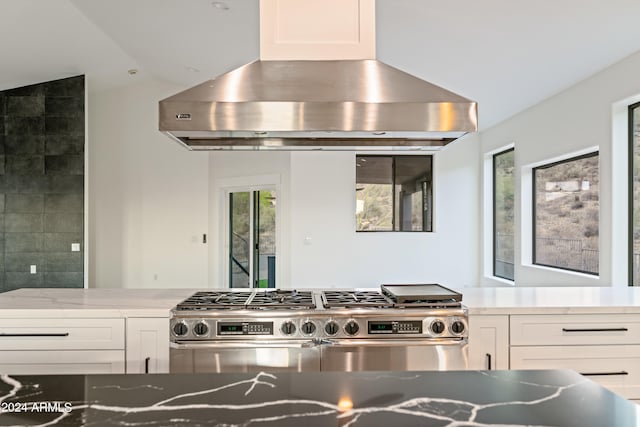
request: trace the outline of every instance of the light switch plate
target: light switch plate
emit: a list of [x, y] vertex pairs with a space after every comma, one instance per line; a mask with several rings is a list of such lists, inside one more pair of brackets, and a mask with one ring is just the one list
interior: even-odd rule
[[74, 252], [79, 252], [80, 250], [80, 243], [72, 243], [71, 246], [71, 251]]
[[37, 269], [36, 265], [30, 265], [30, 272], [31, 274], [35, 274], [37, 273]]

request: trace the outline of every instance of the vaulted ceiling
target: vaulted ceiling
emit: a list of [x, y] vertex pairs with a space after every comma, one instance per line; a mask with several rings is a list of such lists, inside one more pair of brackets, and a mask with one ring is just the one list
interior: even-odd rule
[[[377, 57], [382, 61], [477, 101], [479, 105], [481, 128], [487, 128], [640, 50], [640, 3], [636, 0], [575, 0], [526, 2], [515, 0], [377, 0]], [[222, 2], [197, 0], [0, 0], [0, 90], [78, 74], [86, 74], [91, 91], [100, 91], [132, 83], [132, 79], [150, 75], [188, 87], [259, 57], [259, 19], [258, 0], [226, 0]], [[225, 3], [229, 9], [214, 7], [211, 3]], [[128, 74], [129, 69], [138, 69], [138, 74], [133, 77]]]

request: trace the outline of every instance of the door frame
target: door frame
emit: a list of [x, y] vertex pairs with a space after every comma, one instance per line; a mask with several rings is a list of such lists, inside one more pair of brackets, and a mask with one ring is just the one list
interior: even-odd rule
[[[230, 207], [229, 200], [229, 194], [233, 192], [243, 192], [269, 190], [276, 192], [276, 281], [276, 287], [282, 287], [282, 194], [279, 175], [260, 175], [258, 176], [248, 176], [224, 179], [219, 181], [218, 192], [220, 210], [218, 213], [219, 248], [217, 260], [218, 265], [222, 274], [218, 276], [221, 280], [221, 286], [214, 286], [228, 289], [230, 285], [229, 280], [229, 236], [230, 230], [229, 211]], [[251, 263], [251, 271], [254, 267]]]

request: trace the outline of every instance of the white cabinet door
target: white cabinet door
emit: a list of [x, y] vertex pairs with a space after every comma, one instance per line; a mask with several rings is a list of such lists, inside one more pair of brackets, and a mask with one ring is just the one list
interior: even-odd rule
[[305, 1], [302, 8], [299, 0], [260, 0], [260, 59], [265, 60], [322, 60], [375, 59], [375, 0], [321, 0]]
[[511, 346], [530, 345], [597, 345], [620, 344], [640, 344], [640, 317], [635, 314], [593, 314], [577, 315], [571, 314], [569, 315], [512, 315], [510, 324], [511, 340]]
[[473, 315], [469, 317], [469, 369], [480, 369], [484, 370], [497, 369], [509, 369], [509, 317], [506, 315]]
[[0, 323], [0, 350], [96, 350], [100, 349], [109, 350], [113, 349], [124, 350], [125, 338], [124, 319], [108, 318], [14, 318], [10, 319], [3, 319]]
[[0, 351], [0, 372], [4, 374], [17, 375], [35, 375], [44, 374], [48, 375], [75, 374], [103, 374], [114, 373], [121, 374], [125, 373], [124, 350], [56, 350], [50, 351], [44, 350], [34, 351], [30, 350], [24, 351], [14, 350], [10, 351]]
[[532, 346], [510, 347], [511, 369], [571, 369], [628, 398], [640, 399], [640, 345], [629, 345], [579, 346]]
[[126, 322], [126, 373], [169, 373], [169, 318], [128, 318]]

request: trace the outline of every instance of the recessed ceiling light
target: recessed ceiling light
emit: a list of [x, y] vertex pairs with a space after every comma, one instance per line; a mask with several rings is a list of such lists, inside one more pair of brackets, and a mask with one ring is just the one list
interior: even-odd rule
[[224, 1], [214, 1], [210, 4], [214, 7], [221, 10], [229, 10], [229, 5]]
[[194, 67], [189, 66], [185, 66], [185, 68], [187, 71], [194, 72], [200, 72], [200, 70]]
[[138, 72], [138, 70], [136, 69], [130, 69], [126, 72], [128, 72], [128, 74], [132, 76], [137, 74]]

